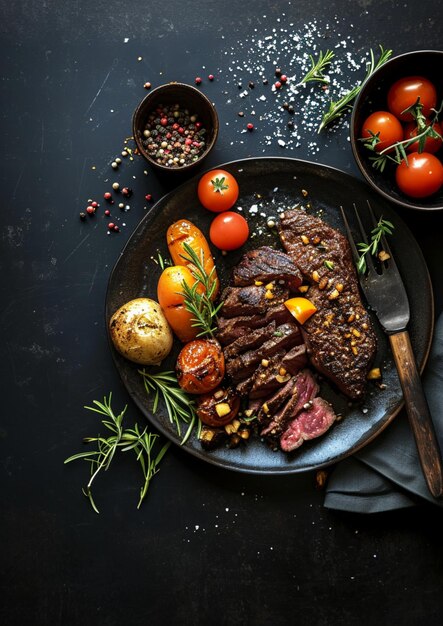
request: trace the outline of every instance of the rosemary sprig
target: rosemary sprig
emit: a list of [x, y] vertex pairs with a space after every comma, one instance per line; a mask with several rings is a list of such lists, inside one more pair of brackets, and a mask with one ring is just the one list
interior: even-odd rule
[[214, 306], [212, 299], [216, 291], [217, 285], [215, 275], [216, 269], [214, 266], [208, 275], [205, 269], [202, 258], [185, 242], [183, 245], [186, 254], [181, 256], [189, 265], [192, 273], [196, 281], [191, 287], [184, 282], [182, 283], [185, 308], [194, 315], [192, 327], [201, 328], [201, 332], [197, 333], [197, 337], [208, 336], [213, 337], [216, 330], [217, 315], [223, 303]]
[[345, 94], [336, 102], [330, 101], [329, 108], [323, 115], [322, 120], [318, 129], [319, 134], [323, 128], [340, 117], [351, 108], [351, 104], [361, 90], [363, 85], [373, 73], [387, 61], [392, 56], [392, 50], [384, 50], [383, 46], [380, 45], [380, 56], [377, 62], [375, 60], [373, 49], [370, 49], [370, 57], [366, 67], [366, 74], [364, 80], [355, 86]]
[[328, 50], [324, 53], [320, 50], [319, 56], [316, 61], [313, 56], [309, 55], [311, 63], [311, 67], [299, 83], [294, 86], [298, 87], [309, 82], [315, 81], [323, 83], [329, 83], [329, 78], [324, 76], [323, 72], [331, 62], [332, 58], [335, 56], [333, 52]]
[[91, 475], [87, 484], [82, 490], [84, 494], [89, 500], [94, 512], [99, 513], [92, 494], [92, 485], [101, 470], [107, 471], [117, 450], [124, 452], [132, 450], [136, 453], [136, 457], [142, 469], [144, 482], [140, 490], [140, 495], [137, 508], [139, 508], [146, 495], [152, 478], [158, 471], [158, 466], [171, 442], [166, 443], [154, 458], [153, 451], [159, 435], [148, 432], [146, 428], [141, 432], [137, 424], [132, 428], [124, 429], [122, 425], [127, 406], [116, 416], [111, 406], [112, 392], [108, 398], [104, 397], [103, 402], [93, 401], [94, 406], [85, 406], [86, 409], [97, 413], [103, 416], [102, 423], [105, 428], [111, 431], [112, 435], [106, 438], [101, 436], [84, 438], [84, 443], [97, 443], [97, 450], [79, 453], [71, 456], [64, 461], [65, 464], [81, 458], [91, 464]]
[[367, 270], [366, 255], [369, 254], [373, 256], [377, 256], [379, 243], [383, 235], [391, 235], [394, 229], [394, 225], [391, 222], [380, 217], [380, 218], [376, 226], [371, 230], [371, 240], [367, 245], [364, 241], [356, 244], [360, 254], [357, 264], [357, 271], [363, 275]]
[[178, 435], [181, 436], [181, 431], [183, 423], [188, 427], [181, 441], [181, 446], [188, 440], [197, 422], [200, 429], [200, 422], [197, 418], [195, 410], [195, 403], [179, 386], [174, 371], [167, 371], [156, 374], [150, 374], [144, 369], [139, 371], [143, 378], [146, 393], [150, 396], [154, 392], [154, 397], [152, 407], [152, 411], [155, 415], [158, 409], [160, 398], [162, 398], [165, 405], [169, 420], [171, 424], [175, 425]]

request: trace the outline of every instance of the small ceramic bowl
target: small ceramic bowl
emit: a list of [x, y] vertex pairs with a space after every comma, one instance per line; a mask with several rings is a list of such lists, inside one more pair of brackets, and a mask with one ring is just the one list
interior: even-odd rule
[[[133, 114], [133, 135], [139, 152], [153, 167], [166, 172], [186, 172], [195, 168], [207, 156], [214, 146], [218, 135], [219, 127], [218, 116], [215, 107], [203, 93], [191, 85], [176, 82], [172, 82], [153, 89], [140, 103]], [[175, 128], [171, 128], [173, 118]], [[157, 119], [157, 123], [153, 120], [152, 115]]]
[[[376, 71], [364, 84], [355, 102], [351, 119], [351, 144], [353, 153], [359, 168], [370, 185], [381, 195], [401, 207], [414, 210], [433, 211], [443, 209], [443, 187], [435, 194], [426, 198], [412, 198], [402, 193], [398, 188], [395, 181], [395, 164], [387, 163], [383, 173], [373, 167], [369, 157], [374, 154], [364, 146], [360, 138], [364, 121], [371, 113], [382, 110], [387, 110], [387, 94], [391, 85], [401, 78], [411, 76], [422, 76], [428, 78], [437, 88], [437, 110], [443, 100], [443, 51], [422, 50], [403, 54], [393, 58]], [[436, 155], [443, 163], [443, 148]]]

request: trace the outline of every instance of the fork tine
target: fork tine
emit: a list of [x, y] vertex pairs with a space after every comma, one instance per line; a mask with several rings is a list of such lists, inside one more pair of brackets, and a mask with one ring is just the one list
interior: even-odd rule
[[340, 208], [348, 239], [354, 259], [354, 263], [358, 263], [359, 257], [358, 251], [355, 245], [354, 241], [349, 224], [347, 219], [346, 214], [342, 206], [340, 206]]
[[[365, 229], [360, 218], [357, 208], [355, 204], [353, 204], [354, 210], [359, 227], [362, 238], [366, 245], [368, 245], [368, 239], [366, 235]], [[371, 254], [365, 254], [366, 265], [368, 270], [374, 272], [375, 268]]]

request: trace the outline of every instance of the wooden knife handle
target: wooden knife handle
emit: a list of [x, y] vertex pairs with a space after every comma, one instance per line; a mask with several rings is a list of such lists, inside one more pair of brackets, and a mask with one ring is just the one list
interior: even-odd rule
[[438, 443], [427, 402], [422, 386], [408, 332], [403, 331], [389, 336], [391, 346], [399, 376], [404, 396], [406, 410], [416, 443], [420, 462], [429, 490], [434, 497], [441, 497], [443, 492], [443, 480], [442, 461]]

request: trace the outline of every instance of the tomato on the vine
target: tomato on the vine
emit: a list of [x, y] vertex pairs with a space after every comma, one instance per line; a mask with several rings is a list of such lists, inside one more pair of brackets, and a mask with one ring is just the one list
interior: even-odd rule
[[396, 169], [396, 182], [401, 191], [407, 195], [416, 198], [423, 198], [431, 195], [438, 191], [443, 184], [443, 166], [438, 158], [431, 154], [425, 152], [421, 153], [416, 152], [408, 155], [407, 163], [404, 159]]
[[222, 250], [227, 251], [234, 250], [240, 247], [247, 241], [249, 234], [249, 229], [248, 224], [244, 217], [235, 212], [227, 211], [215, 217], [211, 224], [209, 233], [210, 239], [214, 246]]
[[214, 212], [221, 212], [232, 208], [237, 200], [239, 193], [239, 188], [236, 180], [233, 175], [226, 171], [221, 169], [217, 169], [208, 172], [202, 176], [199, 182], [197, 191], [199, 199], [202, 205], [207, 209]]
[[409, 121], [413, 119], [412, 113], [402, 113], [407, 109], [416, 103], [417, 99], [420, 98], [420, 102], [423, 106], [422, 112], [427, 118], [430, 114], [432, 109], [436, 107], [437, 99], [436, 87], [427, 78], [420, 76], [411, 76], [397, 80], [390, 88], [388, 92], [388, 108], [396, 117], [404, 121]]
[[[424, 146], [423, 152], [435, 154], [441, 147], [443, 143], [441, 138], [426, 136]], [[405, 127], [404, 139], [407, 140], [413, 138], [419, 134], [416, 122], [409, 122]], [[411, 144], [407, 148], [407, 152], [417, 152], [419, 147], [419, 140]], [[433, 124], [433, 128], [441, 137], [442, 133], [442, 129], [441, 126], [437, 121]], [[431, 124], [427, 121], [427, 125]]]
[[375, 146], [375, 150], [378, 152], [383, 150], [389, 146], [402, 140], [403, 138], [403, 129], [401, 124], [399, 121], [393, 114], [386, 111], [378, 111], [371, 114], [365, 121], [362, 127], [362, 138], [370, 138], [374, 135], [378, 135], [379, 141]]

